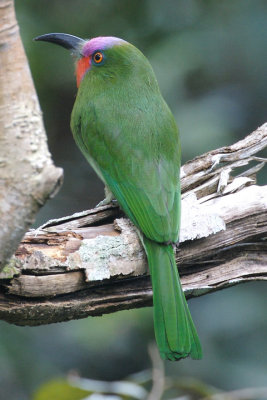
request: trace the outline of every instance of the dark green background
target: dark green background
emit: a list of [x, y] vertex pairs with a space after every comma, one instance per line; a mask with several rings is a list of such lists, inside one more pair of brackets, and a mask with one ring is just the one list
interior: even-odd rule
[[[67, 51], [49, 44], [32, 42], [32, 37], [49, 32], [66, 32], [86, 38], [102, 35], [112, 35], [124, 38], [139, 47], [151, 61], [164, 96], [173, 111], [181, 132], [183, 162], [208, 150], [233, 143], [266, 121], [267, 63], [266, 50], [267, 8], [265, 0], [212, 1], [208, 0], [80, 0], [76, 1], [56, 0], [17, 0], [17, 14], [24, 43], [43, 112], [51, 151], [56, 164], [64, 168], [65, 180], [60, 193], [43, 208], [37, 219], [37, 226], [49, 218], [55, 218], [92, 207], [103, 198], [103, 187], [74, 144], [69, 127], [70, 115], [76, 92], [73, 63]], [[51, 378], [75, 370], [85, 377], [109, 380], [119, 379], [150, 366], [147, 345], [153, 338], [152, 309], [144, 309], [119, 313], [107, 316], [35, 328], [20, 328], [0, 322], [0, 400], [26, 400], [39, 384]], [[267, 385], [267, 318], [266, 313], [267, 283], [248, 284], [190, 301], [190, 307], [203, 344], [204, 358], [201, 362], [187, 360], [176, 363], [166, 363], [166, 374], [178, 377], [187, 376], [197, 378], [225, 390]], [[266, 183], [266, 172], [261, 174], [261, 183]]]

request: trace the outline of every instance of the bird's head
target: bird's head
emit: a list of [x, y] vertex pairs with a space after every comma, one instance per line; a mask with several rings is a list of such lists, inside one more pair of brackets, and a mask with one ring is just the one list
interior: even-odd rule
[[150, 65], [144, 55], [134, 46], [122, 39], [110, 36], [102, 37], [97, 37], [89, 40], [85, 40], [75, 36], [63, 33], [51, 33], [36, 37], [34, 40], [39, 41], [44, 41], [54, 43], [63, 47], [71, 51], [76, 60], [76, 73], [77, 87], [79, 87], [81, 82], [88, 73], [92, 75], [101, 76], [105, 78], [120, 76], [120, 74], [125, 74], [134, 69], [147, 70], [151, 69]]

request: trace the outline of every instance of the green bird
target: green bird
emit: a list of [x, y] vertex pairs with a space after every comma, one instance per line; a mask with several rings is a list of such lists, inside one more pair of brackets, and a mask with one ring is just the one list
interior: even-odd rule
[[181, 286], [174, 255], [173, 244], [178, 242], [180, 219], [180, 165], [181, 159], [179, 135], [175, 120], [169, 108], [161, 95], [157, 81], [149, 61], [136, 47], [124, 40], [114, 37], [97, 37], [87, 41], [65, 33], [52, 33], [39, 36], [35, 40], [55, 43], [71, 51], [76, 61], [76, 72], [78, 91], [71, 117], [71, 127], [75, 141], [86, 158], [107, 188], [106, 203], [115, 197], [122, 209], [138, 229], [147, 256], [153, 288], [154, 322], [155, 335], [161, 358], [169, 360], [178, 360], [189, 356], [194, 359], [200, 359], [202, 355], [200, 342]]

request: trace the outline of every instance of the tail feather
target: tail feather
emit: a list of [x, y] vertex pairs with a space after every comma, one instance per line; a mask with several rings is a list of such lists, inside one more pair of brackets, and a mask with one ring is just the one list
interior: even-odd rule
[[172, 245], [159, 244], [146, 238], [143, 238], [152, 280], [153, 294], [155, 335], [162, 359], [175, 360], [189, 356], [194, 359], [200, 359], [202, 355], [201, 345], [182, 289], [175, 261]]

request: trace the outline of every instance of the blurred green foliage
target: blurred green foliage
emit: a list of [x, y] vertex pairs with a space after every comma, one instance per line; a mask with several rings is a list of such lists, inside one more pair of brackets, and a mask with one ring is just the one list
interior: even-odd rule
[[[143, 51], [151, 62], [158, 78], [161, 89], [177, 120], [181, 133], [183, 161], [214, 148], [232, 143], [249, 133], [266, 120], [267, 64], [266, 44], [267, 34], [267, 0], [169, 0], [84, 0], [69, 1], [63, 0], [32, 0], [22, 1], [16, 0], [18, 21], [44, 115], [51, 151], [56, 163], [65, 169], [65, 182], [59, 194], [45, 206], [38, 216], [37, 223], [91, 207], [103, 198], [103, 187], [74, 144], [69, 127], [69, 120], [76, 92], [72, 61], [67, 51], [58, 47], [31, 41], [34, 36], [50, 32], [66, 32], [86, 38], [101, 35], [119, 36], [133, 43]], [[0, 323], [0, 400], [27, 400], [32, 392], [43, 382], [73, 370], [78, 371], [84, 377], [107, 380], [119, 379], [148, 367], [150, 363], [147, 353], [147, 344], [153, 337], [151, 308], [124, 312], [107, 316], [36, 328], [22, 328]], [[245, 386], [266, 385], [267, 345], [266, 284], [248, 284], [189, 302], [204, 348], [204, 359], [200, 362], [187, 360], [176, 363], [166, 363], [166, 374], [175, 377], [192, 376], [224, 389], [235, 389]], [[266, 172], [261, 177], [261, 181], [266, 183]]]
[[70, 376], [68, 380], [53, 380], [41, 386], [36, 393], [33, 400], [45, 400], [49, 399], [64, 400], [87, 400], [91, 399], [100, 400], [146, 400], [148, 393], [142, 385], [129, 380], [109, 382], [104, 381], [80, 378], [81, 377], [72, 377]]
[[76, 387], [71, 386], [69, 383], [63, 380], [56, 380], [43, 385], [34, 396], [34, 400], [46, 400], [50, 399], [63, 400], [83, 400], [87, 398], [92, 392]]

